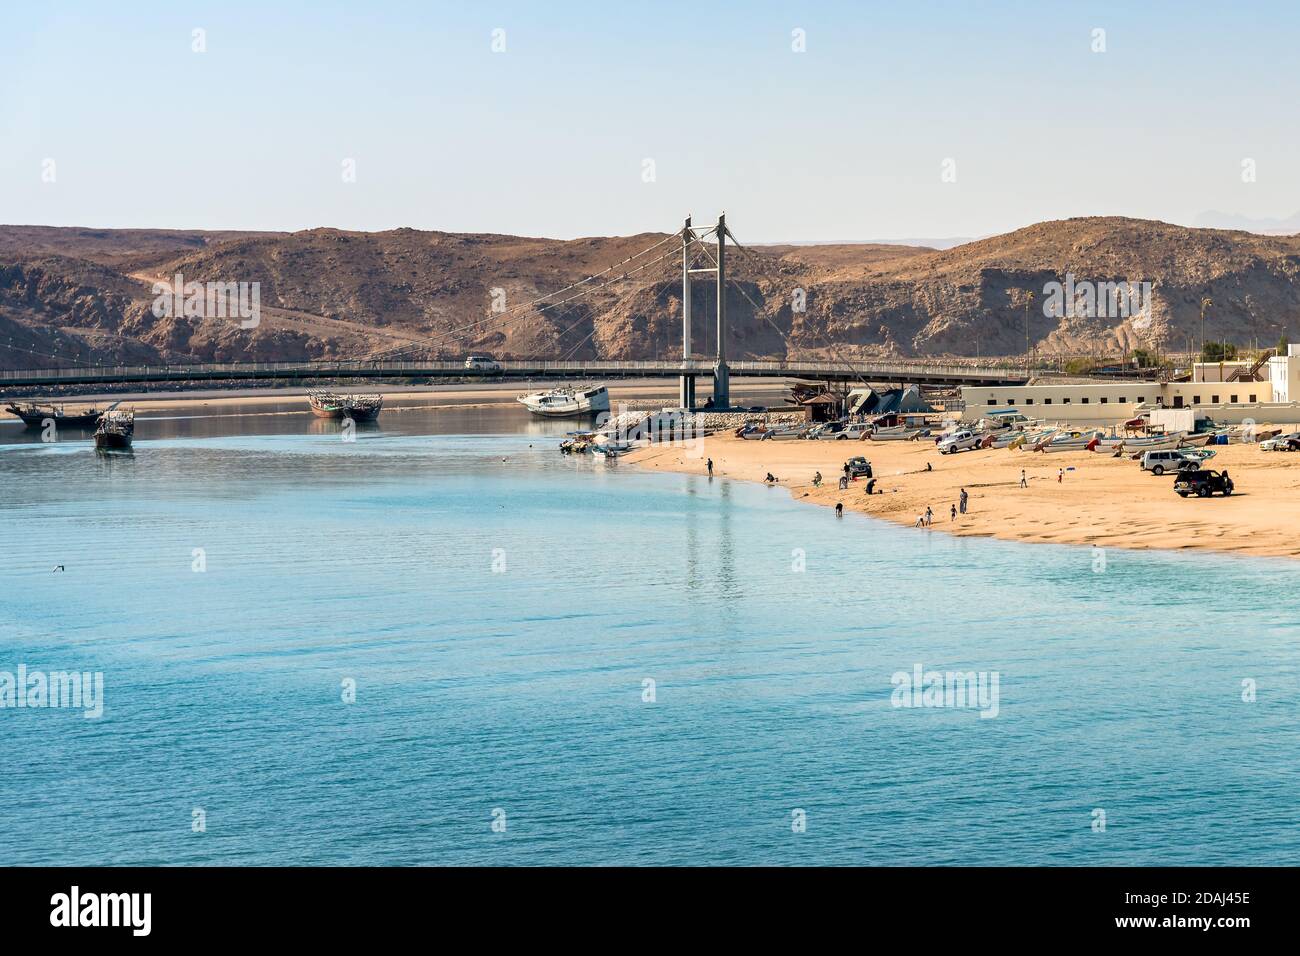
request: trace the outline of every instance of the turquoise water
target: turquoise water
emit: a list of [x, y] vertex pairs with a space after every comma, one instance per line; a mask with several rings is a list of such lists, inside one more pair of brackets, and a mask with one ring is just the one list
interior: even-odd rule
[[[405, 417], [348, 443], [297, 416], [252, 436], [141, 437], [133, 457], [98, 457], [84, 441], [1, 446], [0, 669], [103, 671], [106, 706], [97, 721], [70, 710], [0, 710], [0, 859], [11, 864], [422, 864], [759, 863], [782, 864], [1294, 864], [1300, 856], [1297, 710], [1300, 567], [1287, 562], [1109, 551], [1101, 574], [1090, 549], [951, 538], [798, 504], [782, 491], [559, 456], [553, 432], [502, 412], [472, 421], [499, 434], [456, 433], [467, 419]], [[975, 708], [894, 708], [891, 675], [923, 668], [999, 673], [998, 716], [983, 720]], [[1256, 681], [1258, 699], [1242, 701], [1242, 680]], [[1092, 831], [1096, 807], [1106, 811], [1106, 832]], [[195, 808], [206, 812], [206, 832], [192, 831]], [[806, 832], [792, 829], [793, 810], [805, 811]]]

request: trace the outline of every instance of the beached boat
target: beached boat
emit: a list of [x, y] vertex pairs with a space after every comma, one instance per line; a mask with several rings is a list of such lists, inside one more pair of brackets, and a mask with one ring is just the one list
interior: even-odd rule
[[61, 404], [27, 402], [6, 404], [6, 410], [20, 418], [28, 428], [42, 428], [47, 420], [54, 422], [56, 428], [94, 428], [104, 414], [116, 408], [121, 403], [115, 402], [105, 408], [93, 406], [76, 411], [68, 411], [66, 406]]
[[873, 441], [910, 441], [919, 439], [925, 430], [920, 428], [911, 428], [904, 426], [895, 426], [884, 428], [875, 428], [868, 437]]
[[531, 393], [517, 397], [517, 401], [528, 409], [534, 415], [551, 418], [568, 417], [578, 417], [609, 412], [610, 403], [606, 385], [578, 387], [564, 387]]
[[99, 419], [94, 438], [96, 448], [104, 450], [120, 450], [130, 448], [133, 438], [134, 410], [106, 411]]
[[341, 394], [323, 390], [309, 390], [308, 397], [311, 411], [317, 417], [335, 420], [350, 418], [355, 421], [374, 421], [382, 408], [384, 395]]

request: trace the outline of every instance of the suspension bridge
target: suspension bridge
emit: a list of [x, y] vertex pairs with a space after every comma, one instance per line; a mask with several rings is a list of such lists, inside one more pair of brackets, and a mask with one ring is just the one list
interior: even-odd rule
[[[729, 273], [729, 242], [778, 289], [790, 284], [766, 262], [740, 244], [727, 226], [725, 214], [707, 228], [696, 228], [688, 215], [681, 229], [619, 262], [556, 291], [506, 308], [498, 308], [464, 325], [353, 360], [142, 365], [87, 364], [58, 355], [59, 365], [47, 368], [0, 369], [0, 388], [64, 385], [101, 385], [268, 380], [303, 382], [325, 379], [546, 379], [677, 378], [681, 407], [697, 407], [697, 378], [709, 378], [712, 408], [730, 407], [731, 378], [796, 378], [825, 381], [944, 386], [1022, 384], [1029, 378], [1025, 368], [976, 366], [956, 363], [846, 359], [834, 343], [827, 341], [819, 346], [834, 357], [829, 360], [729, 361], [728, 282], [747, 300], [757, 318], [770, 324], [792, 355], [790, 337]], [[680, 255], [682, 340], [680, 354], [661, 359], [633, 361], [577, 360], [572, 357], [596, 335], [597, 327], [559, 358], [540, 360], [503, 360], [489, 367], [473, 368], [438, 356], [468, 352], [473, 342], [508, 328], [511, 323], [555, 309], [569, 311], [578, 300], [593, 301], [590, 297]], [[714, 356], [706, 360], [693, 352], [692, 286], [711, 278], [715, 315]], [[670, 246], [652, 260], [643, 257]], [[10, 354], [27, 351], [8, 344]]]

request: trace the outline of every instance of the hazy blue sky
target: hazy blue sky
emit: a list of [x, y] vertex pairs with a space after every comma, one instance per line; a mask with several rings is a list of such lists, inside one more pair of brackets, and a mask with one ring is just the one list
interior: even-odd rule
[[[594, 2], [502, 3], [292, 2], [128, 3], [10, 3], [4, 8], [0, 46], [0, 222], [68, 225], [294, 229], [323, 225], [362, 229], [421, 228], [572, 237], [672, 229], [688, 210], [704, 220], [724, 208], [742, 241], [979, 236], [1046, 219], [1089, 214], [1120, 214], [1189, 223], [1206, 210], [1285, 218], [1300, 210], [1300, 72], [1295, 69], [1300, 10], [1297, 2], [909, 2], [887, 3]], [[206, 53], [192, 52], [195, 28], [206, 30]], [[806, 31], [806, 53], [791, 50], [795, 29]], [[955, 160], [956, 182], [942, 182], [943, 161]], [[355, 159], [356, 182], [343, 182], [343, 161]], [[491, 50], [495, 29], [505, 30], [505, 53]], [[1105, 53], [1092, 52], [1096, 28], [1105, 29]], [[1254, 160], [1256, 181], [1243, 183], [1242, 162]], [[655, 182], [642, 178], [646, 159], [654, 160]]]

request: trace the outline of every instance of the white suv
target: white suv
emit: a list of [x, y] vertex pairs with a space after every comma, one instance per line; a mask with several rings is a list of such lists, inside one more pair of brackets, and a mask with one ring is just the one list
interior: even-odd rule
[[1183, 471], [1196, 470], [1202, 467], [1202, 463], [1200, 459], [1176, 450], [1163, 450], [1161, 451], [1148, 451], [1143, 454], [1140, 464], [1141, 469], [1150, 471], [1156, 475], [1162, 475], [1167, 471]]
[[500, 364], [490, 356], [482, 355], [469, 355], [465, 361], [464, 366], [467, 370], [471, 370], [485, 372], [499, 372], [501, 368]]

